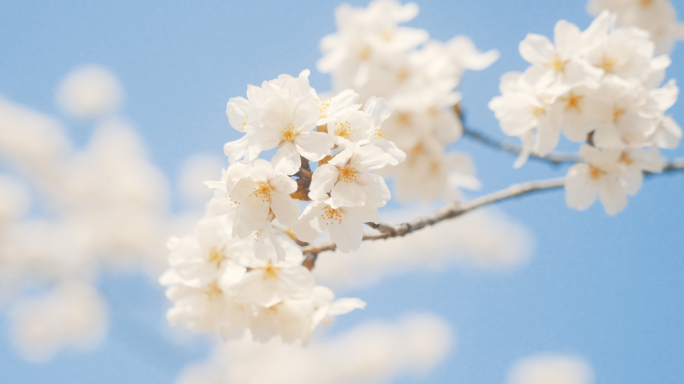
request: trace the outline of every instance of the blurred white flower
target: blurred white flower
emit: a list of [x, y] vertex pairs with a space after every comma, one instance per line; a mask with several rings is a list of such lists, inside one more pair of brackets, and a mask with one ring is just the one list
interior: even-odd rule
[[555, 355], [539, 355], [522, 359], [515, 364], [508, 375], [507, 384], [592, 384], [594, 380], [592, 369], [584, 360], [578, 357]]
[[78, 68], [64, 78], [58, 89], [57, 98], [59, 104], [67, 114], [82, 118], [99, 118], [117, 111], [122, 101], [123, 90], [116, 76], [105, 67], [91, 65]]

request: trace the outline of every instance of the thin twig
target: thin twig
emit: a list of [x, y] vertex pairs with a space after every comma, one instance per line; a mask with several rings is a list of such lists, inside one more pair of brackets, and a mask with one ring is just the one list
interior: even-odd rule
[[[403, 236], [440, 222], [460, 216], [465, 213], [487, 205], [542, 191], [547, 191], [559, 189], [564, 186], [565, 178], [556, 178], [547, 180], [533, 181], [512, 185], [502, 190], [485, 195], [465, 203], [456, 203], [448, 204], [427, 217], [417, 219], [411, 222], [394, 225], [382, 223], [369, 225], [380, 232], [372, 233], [363, 235], [363, 241], [370, 241]], [[334, 251], [336, 247], [335, 243], [330, 242], [322, 244], [313, 244], [302, 247], [302, 252], [307, 255], [307, 260], [316, 261], [313, 256], [325, 251]], [[677, 171], [684, 171], [684, 159], [674, 159], [665, 166], [661, 174]], [[654, 177], [659, 174], [646, 174]]]
[[[522, 147], [512, 144], [500, 141], [490, 137], [483, 133], [464, 127], [463, 130], [463, 136], [467, 137], [493, 148], [502, 150], [517, 155], [521, 153]], [[568, 163], [577, 163], [583, 161], [581, 157], [576, 154], [556, 153], [552, 153], [545, 156], [541, 156], [531, 153], [529, 158], [536, 160], [549, 163], [555, 166]]]

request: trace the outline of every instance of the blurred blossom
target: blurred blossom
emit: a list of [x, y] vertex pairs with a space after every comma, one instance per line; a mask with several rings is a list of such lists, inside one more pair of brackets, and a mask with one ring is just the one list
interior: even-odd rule
[[49, 359], [58, 349], [67, 347], [79, 349], [87, 349], [96, 346], [104, 336], [107, 329], [107, 307], [103, 299], [95, 288], [86, 283], [75, 281], [61, 283], [51, 292], [41, 298], [27, 300], [17, 305], [12, 312], [12, 324], [14, 341], [23, 356], [30, 360], [41, 361]]
[[296, 345], [286, 344], [277, 339], [264, 344], [253, 343], [248, 337], [240, 341], [218, 344], [209, 362], [188, 367], [180, 377], [178, 384], [249, 384], [253, 383], [290, 384], [312, 384], [385, 383], [408, 374], [425, 374], [436, 367], [445, 357], [451, 345], [452, 333], [449, 326], [442, 320], [431, 315], [422, 314], [406, 317], [395, 323], [373, 322], [367, 323], [331, 338], [312, 340], [306, 348]]
[[122, 102], [123, 91], [118, 79], [112, 72], [105, 68], [98, 66], [91, 65], [78, 68], [65, 77], [58, 89], [57, 100], [65, 113], [81, 118], [90, 118], [101, 117], [116, 111]]
[[538, 356], [528, 357], [517, 362], [509, 373], [507, 384], [590, 384], [594, 382], [592, 369], [584, 360], [578, 357], [554, 355], [540, 355]]
[[24, 215], [30, 206], [30, 191], [28, 187], [21, 182], [18, 178], [0, 174], [0, 227], [4, 226], [7, 222], [13, 221]]
[[[531, 255], [534, 243], [533, 236], [526, 227], [506, 217], [503, 213], [491, 210], [468, 213], [457, 220], [444, 222], [406, 237], [399, 237], [380, 241], [364, 242], [358, 251], [345, 255], [326, 253], [319, 257], [313, 274], [321, 283], [341, 288], [370, 286], [386, 276], [419, 269], [436, 269], [443, 268], [454, 262], [489, 270], [513, 268], [524, 263]], [[389, 223], [404, 221], [412, 217], [418, 217], [427, 213], [409, 209], [397, 209], [383, 212]]]

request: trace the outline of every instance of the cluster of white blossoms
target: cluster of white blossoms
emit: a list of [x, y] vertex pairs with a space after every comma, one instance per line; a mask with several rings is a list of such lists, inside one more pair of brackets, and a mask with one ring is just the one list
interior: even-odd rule
[[635, 194], [641, 185], [644, 172], [660, 172], [665, 164], [659, 154], [659, 148], [671, 149], [677, 146], [682, 134], [681, 129], [666, 112], [676, 101], [679, 91], [673, 79], [661, 86], [670, 60], [667, 55], [655, 56], [655, 46], [647, 31], [634, 27], [616, 27], [616, 16], [606, 11], [597, 17], [585, 31], [562, 19], [556, 24], [553, 43], [543, 35], [529, 34], [520, 44], [519, 50], [522, 57], [532, 65], [523, 73], [507, 73], [502, 78], [500, 87], [502, 95], [494, 98], [489, 105], [499, 120], [504, 133], [522, 139], [523, 150], [515, 165], [521, 167], [531, 153], [545, 157], [558, 145], [561, 133], [570, 141], [586, 143], [580, 149], [584, 162], [570, 168], [566, 181], [567, 204], [571, 207], [582, 210], [588, 208], [599, 195], [607, 213], [614, 214], [626, 207], [627, 195]]
[[[390, 192], [383, 178], [371, 171], [402, 162], [406, 154], [380, 135], [383, 122], [392, 113], [383, 98], [369, 98], [363, 106], [356, 104], [359, 96], [349, 89], [329, 99], [321, 98], [309, 84], [307, 70], [296, 78], [286, 75], [258, 86], [248, 86], [247, 98], [233, 98], [228, 102], [226, 112], [232, 127], [245, 134], [241, 139], [225, 144], [224, 151], [231, 164], [223, 173], [223, 180], [206, 182], [216, 192], [210, 203], [211, 212], [198, 224], [194, 236], [169, 241], [171, 267], [160, 279], [161, 284], [170, 286], [166, 294], [176, 305], [167, 313], [171, 324], [182, 323], [195, 330], [220, 332], [226, 338], [240, 337], [247, 328], [255, 340], [264, 342], [278, 335], [287, 343], [297, 340], [307, 341], [317, 324], [330, 322], [333, 316], [364, 307], [365, 303], [357, 299], [337, 299], [329, 289], [316, 285], [310, 270], [301, 264], [306, 260], [299, 248], [283, 232], [299, 242], [311, 242], [326, 229], [340, 251], [345, 252], [358, 249], [362, 241], [364, 223], [380, 223], [378, 208], [384, 206], [390, 198]], [[276, 150], [270, 162], [258, 157], [263, 151]], [[296, 200], [311, 201], [301, 214]], [[292, 226], [287, 230], [280, 230], [279, 226]]]
[[684, 40], [684, 24], [678, 23], [676, 12], [669, 0], [590, 0], [588, 6], [590, 12], [597, 15], [603, 11], [608, 10], [616, 13], [618, 17], [618, 21], [621, 25], [638, 27], [649, 32], [656, 46], [656, 53], [667, 53], [671, 51], [674, 45], [677, 40]]
[[413, 19], [418, 13], [418, 6], [413, 3], [402, 4], [393, 0], [375, 0], [366, 8], [354, 8], [348, 5], [341, 5], [336, 12], [337, 33], [322, 38], [321, 47], [324, 56], [318, 63], [318, 70], [331, 74], [335, 89], [352, 89], [359, 93], [362, 102], [374, 96], [385, 97], [394, 112], [376, 134], [377, 138], [392, 140], [407, 156], [406, 161], [389, 169], [386, 174], [396, 176], [395, 192], [401, 201], [419, 199], [429, 201], [436, 199], [454, 200], [459, 198], [458, 186], [473, 189], [479, 187], [470, 158], [464, 154], [446, 152], [446, 148], [458, 140], [463, 130], [458, 111], [453, 108], [461, 101], [461, 95], [454, 90], [466, 70], [482, 70], [491, 65], [498, 57], [498, 51], [479, 53], [469, 38], [458, 36], [445, 43], [429, 39], [427, 31], [398, 25]]

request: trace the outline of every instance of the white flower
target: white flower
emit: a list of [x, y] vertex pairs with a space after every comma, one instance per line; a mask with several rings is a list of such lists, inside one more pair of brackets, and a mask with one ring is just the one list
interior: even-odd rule
[[635, 26], [649, 31], [652, 38], [656, 44], [656, 51], [659, 53], [666, 53], [672, 50], [675, 41], [684, 39], [684, 26], [678, 22], [675, 10], [669, 0], [590, 0], [589, 5], [590, 12], [597, 14], [602, 11], [607, 10], [614, 11], [618, 15], [620, 24], [627, 26]]
[[313, 308], [313, 303], [310, 298], [300, 300], [288, 300], [282, 301], [272, 306], [258, 309], [250, 320], [250, 329], [254, 340], [258, 342], [267, 342], [272, 338], [278, 336], [286, 343], [291, 343], [297, 340], [302, 340], [303, 344], [307, 342], [313, 328], [312, 318]]
[[249, 303], [268, 308], [286, 299], [305, 299], [311, 297], [315, 283], [313, 276], [307, 268], [301, 265], [304, 258], [297, 248], [292, 247], [284, 260], [274, 262], [270, 260], [265, 261], [254, 258], [248, 266], [250, 269], [239, 282], [234, 285], [232, 289], [241, 302]]
[[388, 188], [381, 176], [372, 174], [367, 171], [385, 167], [393, 158], [379, 148], [371, 145], [359, 146], [351, 144], [326, 164], [319, 166], [314, 173], [310, 187], [309, 197], [315, 200], [327, 200], [330, 192], [331, 204], [335, 209], [341, 206], [362, 206], [367, 204], [376, 207], [383, 207], [391, 196]]
[[337, 117], [330, 120], [327, 125], [327, 129], [328, 133], [334, 140], [335, 145], [347, 147], [350, 143], [358, 143], [363, 140], [368, 140], [374, 127], [374, 123], [369, 114], [358, 110], [354, 111], [350, 110], [340, 114]]
[[569, 170], [565, 181], [566, 201], [569, 207], [581, 210], [588, 208], [595, 200], [598, 194], [607, 214], [613, 215], [622, 210], [627, 205], [627, 188], [618, 178], [627, 176], [627, 172], [624, 166], [620, 161], [621, 151], [608, 149], [602, 151], [585, 144], [581, 149], [581, 153], [586, 162], [572, 166]]
[[645, 96], [638, 84], [611, 79], [606, 81], [594, 92], [587, 99], [587, 113], [592, 120], [595, 131], [593, 138], [595, 145], [601, 148], [623, 148], [627, 143], [634, 146], [647, 144], [650, 136], [656, 129], [655, 120], [643, 116], [642, 109], [645, 103]]
[[59, 88], [57, 97], [60, 105], [68, 114], [84, 118], [102, 117], [105, 115], [116, 111], [121, 102], [123, 91], [120, 83], [114, 74], [105, 68], [98, 66], [86, 66], [75, 70], [66, 77], [62, 82]]
[[352, 90], [348, 89], [341, 92], [329, 99], [319, 97], [315, 90], [311, 87], [311, 92], [316, 99], [319, 111], [319, 119], [317, 125], [319, 126], [324, 125], [341, 114], [350, 111], [357, 111], [361, 104], [355, 104], [360, 96]]
[[314, 326], [321, 324], [328, 327], [334, 320], [334, 316], [345, 314], [357, 309], [364, 309], [366, 305], [365, 301], [355, 298], [344, 298], [333, 301], [335, 297], [334, 293], [329, 288], [321, 286], [315, 286], [313, 293], [313, 300], [315, 311], [313, 318], [313, 322]]
[[385, 138], [382, 127], [383, 122], [388, 119], [392, 112], [391, 106], [382, 98], [370, 97], [364, 105], [364, 112], [370, 115], [371, 118], [374, 123], [374, 129], [371, 133], [369, 140], [369, 143], [381, 149], [392, 157], [392, 160], [388, 162], [388, 165], [397, 165], [406, 159], [406, 153], [397, 147], [395, 143]]
[[262, 111], [261, 125], [253, 137], [261, 151], [278, 146], [278, 150], [272, 160], [275, 169], [290, 175], [296, 173], [301, 166], [301, 156], [313, 161], [317, 161], [329, 154], [334, 144], [333, 138], [323, 133], [313, 131], [317, 125], [319, 112], [315, 100], [311, 97], [296, 99], [290, 97], [274, 96], [264, 107]]
[[368, 222], [379, 223], [380, 219], [377, 208], [367, 205], [359, 207], [333, 207], [330, 200], [325, 201], [314, 201], [305, 209], [302, 215], [293, 225], [293, 231], [299, 240], [312, 243], [318, 235], [327, 229], [333, 242], [337, 245], [337, 249], [344, 253], [357, 250], [362, 242], [363, 234], [363, 224]]
[[296, 203], [289, 195], [297, 190], [297, 184], [285, 174], [274, 170], [271, 164], [258, 158], [254, 163], [254, 167], [249, 168], [245, 173], [242, 178], [237, 181], [229, 193], [231, 198], [239, 204], [236, 211], [233, 228], [233, 234], [243, 238], [262, 228], [268, 219], [271, 211], [282, 224], [289, 225], [299, 216], [299, 209]]
[[213, 213], [217, 215], [222, 215], [232, 213], [236, 211], [239, 205], [239, 203], [231, 198], [230, 192], [235, 184], [242, 178], [245, 173], [251, 166], [243, 162], [239, 162], [232, 165], [226, 170], [222, 170], [222, 177], [221, 181], [208, 181], [204, 183], [209, 187], [215, 189], [213, 197], [210, 202], [210, 206]]
[[544, 35], [530, 34], [519, 44], [520, 55], [533, 66], [528, 69], [526, 76], [539, 80], [545, 83], [558, 82], [570, 84], [590, 80], [601, 74], [580, 58], [583, 43], [581, 32], [577, 26], [564, 20], [560, 20], [556, 25], [554, 31], [554, 38], [555, 46]]

